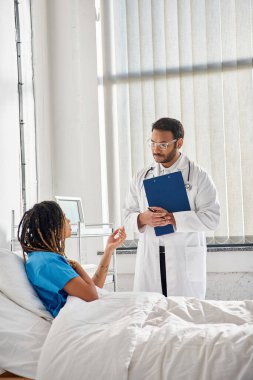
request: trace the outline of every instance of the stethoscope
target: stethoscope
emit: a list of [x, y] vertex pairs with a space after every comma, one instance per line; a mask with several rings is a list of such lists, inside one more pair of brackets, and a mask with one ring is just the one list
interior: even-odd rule
[[[187, 182], [185, 184], [185, 188], [188, 192], [189, 191], [192, 189], [192, 185], [190, 183], [190, 177], [191, 169], [190, 162], [188, 162], [188, 171]], [[148, 174], [152, 172], [154, 178], [153, 169], [154, 171], [154, 167], [150, 167], [146, 172], [143, 179], [146, 179], [148, 175]]]

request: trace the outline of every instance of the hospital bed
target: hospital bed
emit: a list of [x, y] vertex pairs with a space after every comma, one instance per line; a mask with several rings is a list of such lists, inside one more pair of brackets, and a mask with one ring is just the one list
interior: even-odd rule
[[163, 380], [167, 379], [188, 380], [228, 380], [253, 380], [253, 301], [201, 301], [194, 298], [174, 297], [166, 298], [158, 293], [108, 292], [102, 291], [98, 300], [90, 303], [69, 296], [66, 304], [54, 321], [34, 292], [26, 276], [22, 258], [7, 250], [0, 250], [0, 368], [20, 376], [41, 380], [78, 380], [82, 379], [139, 380]]

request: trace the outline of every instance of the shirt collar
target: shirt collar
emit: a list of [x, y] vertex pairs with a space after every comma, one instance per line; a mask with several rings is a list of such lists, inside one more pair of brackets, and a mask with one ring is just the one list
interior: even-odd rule
[[180, 156], [178, 159], [171, 167], [167, 168], [166, 168], [162, 165], [154, 161], [152, 165], [154, 172], [154, 177], [168, 173], [170, 173], [174, 171], [179, 170], [181, 171], [187, 168], [189, 163], [189, 160], [182, 152]]
[[177, 168], [178, 170], [180, 166], [181, 167], [180, 163], [181, 163], [183, 156], [181, 153], [179, 157], [177, 160], [174, 164], [167, 168], [165, 167], [161, 164], [159, 164], [159, 170], [161, 174], [162, 175], [174, 172]]

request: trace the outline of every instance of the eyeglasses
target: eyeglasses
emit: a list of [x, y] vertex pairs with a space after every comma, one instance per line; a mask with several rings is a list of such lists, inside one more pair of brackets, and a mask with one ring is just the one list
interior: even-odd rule
[[153, 149], [156, 147], [157, 147], [161, 150], [165, 150], [169, 147], [168, 146], [177, 141], [177, 139], [174, 139], [174, 140], [167, 142], [162, 142], [160, 143], [154, 142], [150, 140], [148, 140], [148, 143], [152, 150]]

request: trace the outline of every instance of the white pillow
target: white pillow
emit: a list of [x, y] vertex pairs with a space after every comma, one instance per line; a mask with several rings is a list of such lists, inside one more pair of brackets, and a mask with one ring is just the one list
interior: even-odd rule
[[8, 250], [0, 248], [0, 291], [8, 297], [8, 298], [22, 307], [30, 311], [39, 316], [50, 320], [53, 319], [50, 313], [46, 309], [33, 288], [28, 279], [26, 274], [24, 262], [23, 258], [12, 252]]

